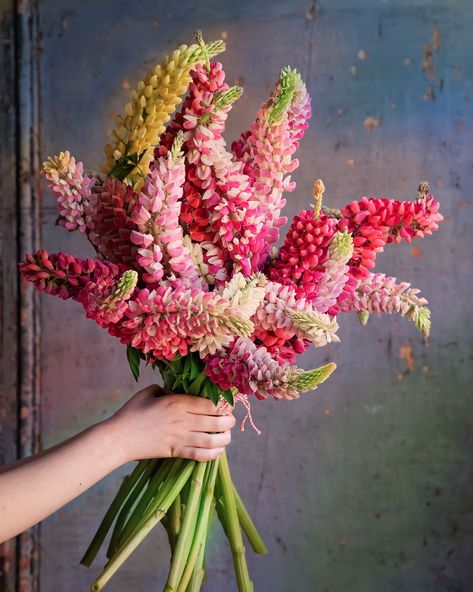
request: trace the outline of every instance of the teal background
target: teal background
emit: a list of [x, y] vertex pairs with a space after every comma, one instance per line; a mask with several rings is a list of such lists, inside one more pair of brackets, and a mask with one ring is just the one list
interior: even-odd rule
[[[296, 402], [255, 402], [253, 412], [261, 437], [249, 430], [235, 436], [229, 455], [238, 486], [270, 548], [268, 557], [248, 557], [257, 592], [467, 592], [473, 590], [472, 360], [471, 187], [472, 180], [473, 6], [470, 0], [321, 0], [317, 2], [266, 1], [97, 1], [43, 0], [40, 4], [41, 145], [43, 157], [67, 148], [92, 169], [100, 163], [107, 130], [142, 74], [181, 42], [192, 42], [194, 29], [201, 28], [208, 40], [226, 35], [228, 50], [221, 58], [229, 81], [244, 85], [245, 94], [232, 111], [227, 130], [228, 141], [246, 128], [284, 64], [299, 68], [313, 96], [313, 121], [298, 154], [301, 164], [295, 175], [299, 188], [288, 196], [287, 216], [307, 206], [314, 178], [324, 178], [327, 204], [336, 208], [365, 194], [414, 200], [419, 180], [428, 179], [446, 218], [438, 234], [414, 245], [389, 248], [379, 259], [377, 269], [416, 285], [430, 301], [434, 329], [427, 345], [408, 322], [396, 317], [372, 318], [364, 329], [354, 317], [341, 317], [341, 344], [306, 354], [301, 362], [307, 369], [331, 358], [340, 367], [326, 386]], [[84, 317], [79, 305], [42, 296], [42, 445], [49, 446], [110, 414], [136, 390], [127, 370], [123, 348]], [[41, 589], [82, 592], [98, 572], [98, 564], [88, 571], [77, 563], [125, 470], [115, 473], [41, 525]], [[154, 532], [108, 586], [114, 592], [158, 590], [169, 561], [165, 538]], [[235, 591], [230, 556], [221, 532], [216, 527], [208, 558], [208, 592]], [[68, 235], [53, 225], [56, 214], [52, 198], [43, 198], [43, 245], [50, 251], [65, 250], [78, 255], [92, 253], [82, 236]], [[141, 385], [157, 379], [147, 373]], [[371, 132], [368, 118], [379, 124]]]

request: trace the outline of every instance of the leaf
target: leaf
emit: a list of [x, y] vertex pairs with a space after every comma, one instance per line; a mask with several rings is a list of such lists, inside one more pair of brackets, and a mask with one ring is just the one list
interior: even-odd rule
[[189, 356], [190, 362], [190, 376], [191, 380], [194, 380], [201, 373], [203, 369], [203, 365], [200, 363], [200, 359], [193, 356]]
[[127, 358], [130, 368], [135, 379], [138, 383], [140, 372], [140, 368], [141, 354], [138, 349], [134, 348], [129, 344], [127, 347]]
[[234, 404], [234, 398], [233, 393], [231, 389], [228, 389], [224, 391], [221, 391], [221, 394], [225, 401], [229, 403], [233, 408]]
[[213, 383], [209, 380], [208, 380], [205, 386], [205, 394], [207, 394], [209, 398], [214, 404], [215, 405], [217, 405], [219, 401], [221, 393], [221, 391], [218, 386]]

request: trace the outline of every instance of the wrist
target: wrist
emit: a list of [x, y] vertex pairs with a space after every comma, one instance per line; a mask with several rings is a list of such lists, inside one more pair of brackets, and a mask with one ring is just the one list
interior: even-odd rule
[[101, 452], [105, 458], [109, 459], [112, 471], [131, 460], [127, 457], [125, 444], [126, 440], [123, 436], [120, 425], [114, 421], [113, 422], [113, 417], [96, 424], [93, 428], [97, 430]]

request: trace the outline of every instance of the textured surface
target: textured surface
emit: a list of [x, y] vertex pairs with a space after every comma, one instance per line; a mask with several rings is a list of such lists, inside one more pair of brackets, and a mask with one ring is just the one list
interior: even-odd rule
[[[342, 317], [341, 344], [305, 355], [307, 368], [331, 357], [340, 367], [327, 385], [298, 402], [254, 404], [254, 417], [263, 434], [235, 434], [230, 456], [237, 483], [270, 548], [269, 557], [249, 559], [256, 591], [381, 592], [473, 591], [473, 472], [471, 461], [473, 430], [471, 375], [472, 257], [471, 224], [473, 56], [473, 8], [470, 0], [336, 0], [316, 2], [261, 1], [151, 2], [43, 0], [40, 5], [42, 156], [67, 148], [92, 168], [101, 161], [106, 132], [127, 98], [127, 89], [168, 50], [192, 39], [192, 30], [202, 28], [207, 39], [227, 35], [228, 50], [222, 59], [229, 79], [245, 86], [246, 93], [232, 112], [227, 131], [229, 141], [245, 128], [283, 65], [289, 63], [302, 71], [314, 100], [313, 122], [298, 155], [302, 163], [295, 176], [299, 189], [288, 197], [288, 216], [307, 206], [314, 177], [325, 179], [327, 204], [336, 207], [364, 194], [413, 199], [420, 179], [428, 178], [447, 218], [438, 235], [409, 247], [388, 249], [379, 259], [379, 269], [420, 287], [433, 308], [433, 332], [427, 347], [408, 322], [397, 318], [372, 318], [363, 330], [355, 317]], [[83, 315], [77, 305], [42, 296], [42, 445], [50, 446], [111, 413], [135, 388], [129, 377], [122, 348]], [[41, 590], [84, 591], [99, 569], [79, 567], [78, 560], [120, 480], [116, 473], [42, 524], [41, 538]], [[115, 592], [156, 590], [168, 563], [166, 541], [156, 533], [145, 542], [109, 586]], [[91, 252], [83, 240], [54, 226], [55, 212], [52, 199], [43, 200], [43, 244], [50, 251], [64, 249], [79, 255]], [[210, 545], [208, 592], [234, 589], [229, 556], [218, 529]]]

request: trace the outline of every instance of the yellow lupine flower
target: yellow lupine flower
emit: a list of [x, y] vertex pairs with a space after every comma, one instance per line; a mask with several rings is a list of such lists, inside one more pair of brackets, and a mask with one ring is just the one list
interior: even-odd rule
[[117, 116], [115, 122], [116, 126], [110, 135], [111, 143], [105, 146], [106, 161], [101, 169], [108, 174], [123, 157], [139, 155], [146, 150], [136, 167], [128, 174], [127, 179], [138, 186], [149, 170], [149, 165], [153, 157], [153, 148], [159, 142], [159, 138], [171, 116], [187, 90], [190, 80], [189, 70], [198, 62], [224, 51], [226, 44], [222, 41], [218, 40], [205, 45], [194, 44], [190, 46], [182, 45], [148, 73], [131, 94], [131, 99], [125, 108], [125, 114]]

